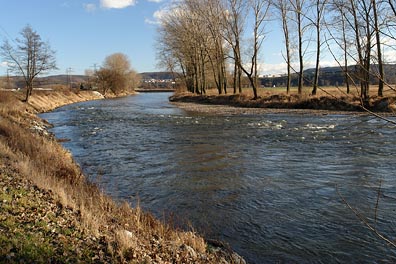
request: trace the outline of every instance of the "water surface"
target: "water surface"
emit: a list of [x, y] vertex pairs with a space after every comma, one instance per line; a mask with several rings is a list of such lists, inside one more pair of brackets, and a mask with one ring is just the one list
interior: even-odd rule
[[350, 263], [396, 262], [396, 251], [367, 228], [342, 200], [340, 195], [372, 225], [391, 239], [396, 239], [396, 184], [395, 127], [373, 117], [345, 115], [260, 114], [220, 115], [186, 112], [168, 103], [168, 93], [149, 93], [118, 99], [80, 103], [64, 107], [41, 116], [55, 125], [53, 131], [57, 137], [71, 139], [63, 145], [69, 149], [90, 179], [97, 182], [111, 195], [117, 199], [125, 199], [134, 204], [139, 198], [141, 206], [158, 217], [172, 213], [176, 219], [189, 220], [192, 226], [207, 237], [226, 241], [235, 250], [251, 263], [295, 262], [302, 263]]

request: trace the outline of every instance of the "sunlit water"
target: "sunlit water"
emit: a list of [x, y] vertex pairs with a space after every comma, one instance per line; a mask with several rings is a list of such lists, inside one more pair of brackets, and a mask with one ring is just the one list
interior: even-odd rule
[[139, 199], [142, 207], [159, 217], [170, 214], [185, 223], [189, 221], [193, 227], [207, 237], [225, 241], [250, 263], [296, 262], [303, 263], [396, 262], [396, 250], [367, 228], [342, 200], [341, 195], [370, 224], [392, 240], [396, 238], [396, 155], [396, 127], [369, 116], [292, 114], [218, 115], [186, 112], [168, 103], [166, 93], [153, 93], [118, 99], [87, 102], [67, 106], [41, 116], [55, 125], [53, 131], [57, 137], [71, 139], [63, 145], [70, 150], [89, 178], [98, 183], [114, 198], [127, 200], [133, 204]]

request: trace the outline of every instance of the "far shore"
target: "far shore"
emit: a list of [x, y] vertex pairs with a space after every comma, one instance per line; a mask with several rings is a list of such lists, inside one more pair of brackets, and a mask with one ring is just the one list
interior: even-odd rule
[[[338, 111], [321, 110], [301, 109], [292, 109], [260, 108], [239, 107], [235, 106], [214, 104], [212, 105], [190, 102], [171, 102], [172, 104], [185, 111], [189, 112], [193, 112], [206, 114], [211, 115], [251, 115], [274, 114], [288, 114], [311, 115], [368, 115], [364, 112]], [[386, 115], [390, 115], [387, 112]]]
[[80, 90], [74, 91], [66, 90], [64, 91], [35, 91], [29, 100], [29, 104], [35, 111], [39, 113], [48, 112], [60, 107], [70, 104], [87, 101], [98, 100], [102, 99], [120, 97], [137, 94], [137, 92], [133, 91], [128, 91], [118, 94], [109, 93], [105, 95], [97, 91]]
[[367, 109], [363, 107], [359, 98], [353, 95], [343, 96], [322, 95], [318, 96], [300, 96], [296, 94], [272, 93], [268, 92], [255, 100], [247, 94], [216, 95], [212, 93], [207, 95], [203, 95], [184, 92], [172, 95], [169, 99], [171, 103], [187, 111], [218, 114], [265, 114], [270, 113], [272, 114], [279, 113], [313, 114], [317, 115], [340, 114], [365, 115], [375, 113], [384, 116], [392, 116], [396, 115], [396, 96], [379, 97], [373, 96]]

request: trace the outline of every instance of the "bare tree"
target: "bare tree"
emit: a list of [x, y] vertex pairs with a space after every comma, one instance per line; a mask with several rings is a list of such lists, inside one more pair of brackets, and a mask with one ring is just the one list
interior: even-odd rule
[[337, 38], [329, 29], [329, 31], [334, 41], [337, 43], [337, 47], [342, 51], [343, 64], [337, 61], [342, 69], [344, 74], [344, 80], [346, 87], [346, 91], [348, 95], [350, 92], [350, 80], [349, 63], [348, 65], [349, 59], [349, 52], [348, 52], [351, 40], [348, 40], [348, 19], [347, 15], [348, 9], [348, 2], [341, 0], [333, 0], [331, 3], [332, 9], [334, 13], [334, 17], [333, 26], [336, 32], [340, 32], [341, 35]]
[[264, 33], [265, 25], [264, 23], [267, 18], [270, 7], [270, 1], [264, 0], [250, 0], [250, 5], [253, 18], [253, 38], [252, 42], [251, 53], [248, 58], [248, 62], [243, 65], [242, 60], [238, 61], [240, 69], [244, 72], [249, 80], [251, 86], [253, 91], [253, 99], [258, 99], [257, 87], [258, 89], [258, 59], [260, 50], [265, 37], [265, 31]]
[[111, 72], [109, 69], [103, 68], [101, 68], [95, 72], [96, 79], [97, 85], [99, 89], [104, 96], [106, 96], [108, 92], [111, 88], [113, 86], [113, 82], [115, 78], [114, 73], [115, 72]]
[[238, 90], [240, 94], [242, 91], [242, 84], [241, 79], [242, 73], [241, 64], [242, 66], [241, 46], [242, 36], [244, 28], [245, 22], [245, 18], [247, 13], [246, 6], [247, 8], [246, 1], [242, 0], [225, 0], [225, 8], [229, 12], [223, 12], [224, 17], [223, 20], [225, 31], [226, 33], [224, 38], [231, 48], [233, 56], [234, 64], [233, 79], [234, 95]]
[[[224, 10], [221, 1], [217, 0], [185, 0], [191, 14], [191, 17], [195, 17], [195, 27], [189, 30], [197, 32], [193, 35], [196, 36], [195, 41], [197, 45], [199, 54], [201, 58], [207, 58], [210, 65], [213, 78], [219, 93], [227, 93], [226, 66], [226, 52], [224, 43], [222, 21]], [[201, 67], [200, 70], [206, 70], [204, 66], [205, 63], [200, 63]], [[204, 81], [207, 78], [203, 78]]]
[[379, 3], [375, 0], [371, 0], [372, 2], [373, 10], [374, 28], [376, 40], [377, 54], [377, 59], [379, 74], [378, 92], [378, 96], [383, 96], [384, 83], [385, 79], [383, 64], [382, 53], [381, 34], [379, 22], [378, 5]]
[[275, 9], [278, 10], [282, 24], [282, 29], [284, 40], [286, 52], [286, 56], [284, 56], [287, 66], [287, 72], [286, 91], [289, 95], [291, 84], [291, 50], [290, 35], [289, 28], [290, 30], [289, 21], [290, 4], [290, 0], [278, 0], [274, 2]]
[[49, 71], [57, 69], [55, 59], [55, 53], [47, 42], [43, 42], [39, 34], [33, 30], [31, 26], [27, 25], [22, 30], [20, 34], [22, 38], [18, 38], [14, 41], [15, 45], [14, 47], [7, 39], [1, 47], [1, 55], [8, 63], [10, 71], [16, 74], [21, 74], [23, 77], [27, 88], [26, 93], [25, 101], [28, 102], [29, 98], [32, 93], [34, 80], [38, 75], [46, 73]]
[[358, 77], [360, 82], [361, 92], [361, 96], [364, 105], [368, 105], [369, 98], [370, 78], [370, 72], [372, 49], [372, 44], [373, 28], [371, 23], [372, 9], [372, 4], [371, 0], [364, 0], [360, 1], [354, 0], [350, 0], [350, 6], [349, 11], [353, 18], [353, 24], [351, 24], [355, 37], [355, 41], [356, 49], [358, 57], [357, 62], [358, 60], [357, 66], [359, 70], [359, 74]]
[[313, 82], [313, 86], [312, 95], [316, 95], [318, 86], [319, 76], [319, 70], [321, 47], [322, 46], [321, 37], [322, 21], [323, 15], [327, 1], [328, 0], [315, 0], [315, 19], [313, 20], [312, 21], [315, 28], [316, 34], [316, 54], [315, 73]]
[[[103, 93], [106, 94], [110, 90], [117, 94], [121, 93], [133, 88], [135, 87], [131, 87], [131, 84], [136, 85], [137, 83], [137, 75], [135, 71], [131, 69], [130, 62], [126, 54], [120, 53], [116, 53], [106, 57], [103, 66], [100, 70], [96, 72], [97, 79], [102, 88]], [[132, 79], [136, 77], [136, 80]]]
[[162, 17], [159, 32], [160, 32], [158, 41], [160, 50], [159, 56], [163, 64], [169, 69], [173, 70], [177, 69], [182, 72], [182, 79], [183, 79], [188, 91], [198, 93], [205, 93], [206, 79], [207, 48], [209, 44], [205, 43], [208, 40], [205, 28], [199, 25], [199, 18], [195, 12], [194, 1], [184, 2], [181, 1], [172, 5], [166, 15]]
[[294, 13], [295, 17], [295, 22], [297, 26], [298, 42], [298, 58], [299, 62], [298, 81], [298, 94], [302, 94], [302, 91], [304, 83], [304, 55], [303, 44], [304, 26], [303, 22], [304, 18], [304, 14], [303, 8], [305, 1], [306, 0], [289, 0], [292, 8], [292, 12]]

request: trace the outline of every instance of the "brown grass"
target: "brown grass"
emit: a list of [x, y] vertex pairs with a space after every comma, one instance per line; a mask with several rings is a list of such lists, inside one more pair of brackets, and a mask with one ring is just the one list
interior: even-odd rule
[[[349, 94], [346, 93], [346, 87], [320, 87], [315, 97], [311, 95], [312, 88], [306, 86], [301, 95], [298, 94], [297, 87], [292, 87], [288, 95], [285, 87], [276, 87], [274, 88], [260, 88], [258, 91], [258, 99], [252, 100], [253, 96], [253, 92], [251, 88], [244, 88], [240, 94], [233, 94], [233, 89], [228, 89], [226, 94], [219, 95], [216, 89], [208, 89], [205, 95], [199, 96], [184, 92], [179, 92], [172, 96], [171, 100], [177, 102], [193, 102], [205, 104], [212, 104], [227, 105], [239, 107], [264, 108], [302, 109], [310, 109], [340, 111], [362, 111], [362, 107], [363, 103], [360, 96], [358, 87], [352, 87]], [[377, 96], [378, 86], [370, 86], [370, 97], [369, 105], [365, 104], [365, 107], [372, 111], [381, 112], [388, 112], [395, 113], [396, 107], [396, 93], [393, 87], [386, 87], [384, 90], [384, 97]]]
[[[320, 86], [317, 91], [317, 96], [337, 96], [335, 97], [344, 96], [353, 96], [360, 97], [360, 87], [354, 86], [350, 86], [350, 92], [351, 93], [347, 94], [347, 88], [343, 86]], [[262, 97], [275, 94], [286, 94], [286, 87], [266, 87], [258, 89], [258, 96]], [[384, 96], [396, 96], [396, 85], [384, 86]], [[253, 97], [253, 93], [252, 88], [242, 88], [242, 94], [249, 97]], [[377, 96], [378, 90], [378, 85], [370, 85], [370, 96]], [[305, 86], [303, 89], [302, 96], [309, 97], [312, 91], [312, 87]], [[217, 89], [207, 89], [206, 92], [207, 95], [218, 95]], [[291, 87], [290, 92], [291, 95], [295, 95], [298, 94], [297, 87]], [[227, 88], [227, 94], [233, 94], [233, 88]], [[178, 89], [177, 93], [183, 92], [183, 89]]]

